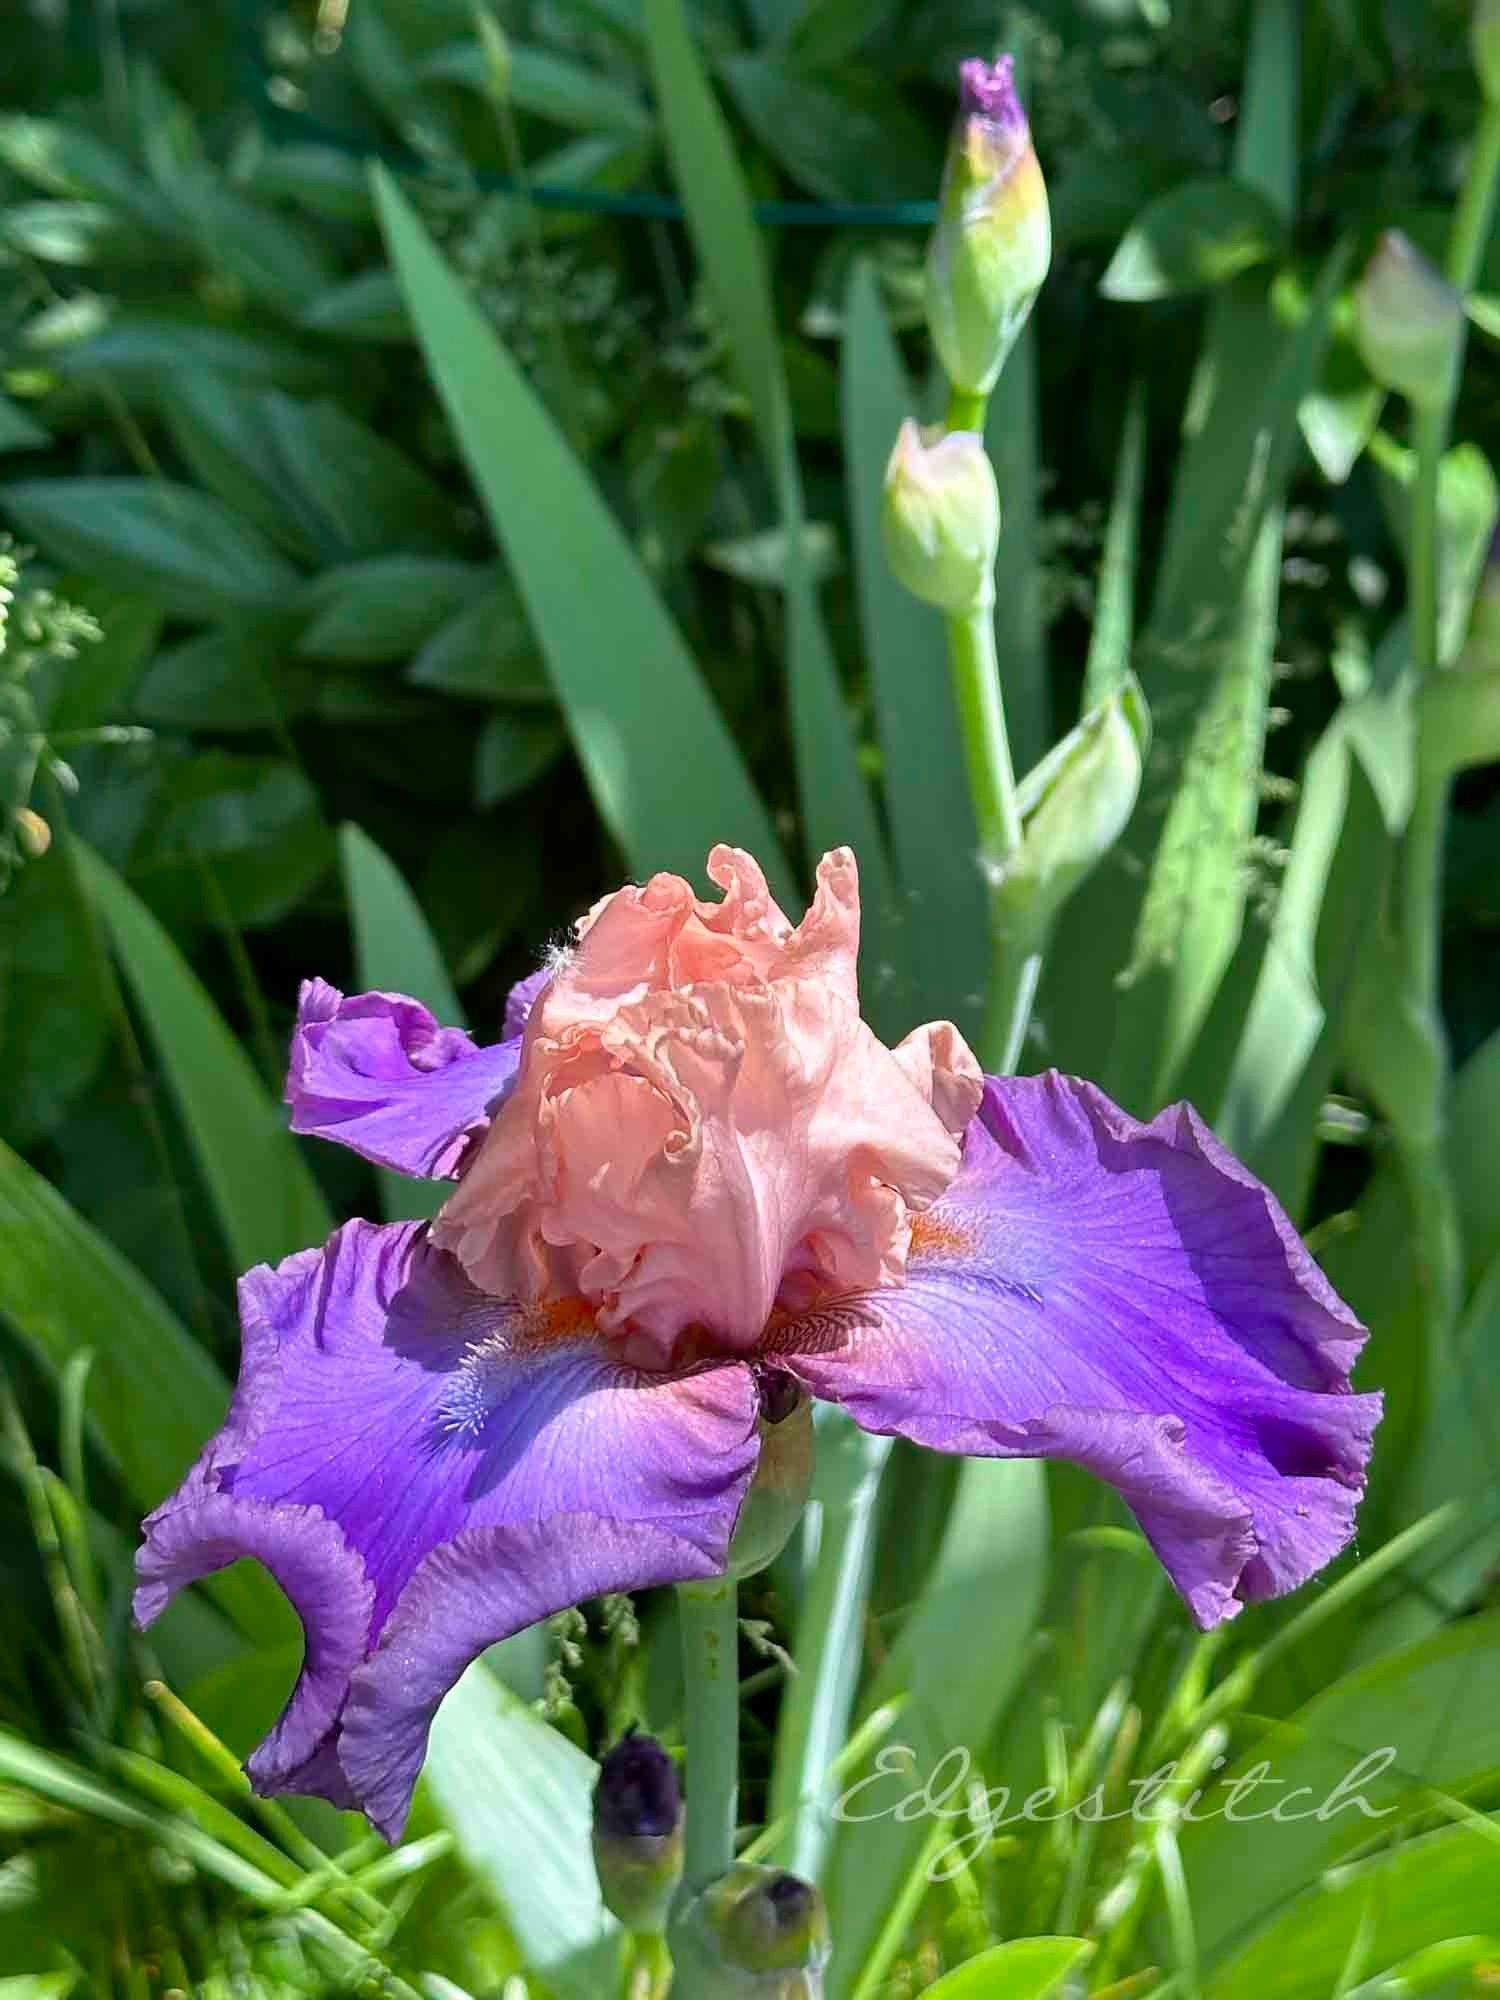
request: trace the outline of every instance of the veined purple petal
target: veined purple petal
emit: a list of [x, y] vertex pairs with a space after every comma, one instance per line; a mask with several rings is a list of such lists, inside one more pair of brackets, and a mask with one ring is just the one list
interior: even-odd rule
[[989, 1083], [954, 1187], [917, 1225], [905, 1288], [863, 1295], [779, 1336], [784, 1363], [816, 1393], [843, 1402], [863, 1426], [962, 1454], [1072, 1458], [1119, 1487], [1201, 1626], [1235, 1615], [1242, 1602], [1294, 1589], [1348, 1542], [1382, 1399], [1350, 1392], [1348, 1376], [1364, 1332], [1331, 1289], [1273, 1197], [1217, 1143], [1188, 1106], [1176, 1106], [1142, 1126], [1090, 1085], [1052, 1074]]
[[628, 1522], [581, 1512], [528, 1526], [479, 1529], [464, 1534], [432, 1552], [419, 1567], [392, 1615], [373, 1656], [354, 1676], [339, 1738], [339, 1761], [368, 1818], [392, 1839], [398, 1837], [424, 1753], [430, 1724], [440, 1701], [470, 1661], [491, 1644], [564, 1606], [602, 1593], [713, 1575], [723, 1567], [696, 1542], [667, 1523]]
[[303, 982], [292, 1042], [286, 1095], [294, 1131], [337, 1141], [377, 1164], [411, 1175], [439, 1178], [453, 1176], [470, 1135], [483, 1129], [512, 1086], [519, 1062], [519, 1038], [480, 1048], [463, 1030], [442, 1027], [422, 1004], [401, 995], [377, 992], [347, 997], [320, 978]]
[[[527, 1309], [476, 1292], [452, 1258], [430, 1247], [424, 1226], [352, 1222], [323, 1246], [242, 1280], [243, 1370], [228, 1422], [176, 1494], [148, 1520], [136, 1613], [149, 1621], [183, 1584], [248, 1554], [267, 1563], [307, 1627], [307, 1662], [289, 1711], [249, 1766], [265, 1789], [310, 1789], [365, 1805], [364, 1781], [344, 1757], [341, 1720], [352, 1682], [360, 1686], [367, 1772], [383, 1703], [399, 1711], [401, 1757], [380, 1764], [378, 1823], [399, 1830], [436, 1700], [477, 1650], [536, 1618], [601, 1592], [719, 1570], [757, 1457], [758, 1394], [749, 1368], [731, 1362], [673, 1375], [646, 1375], [618, 1363], [580, 1311]], [[460, 1556], [474, 1604], [449, 1605], [437, 1583]], [[512, 1570], [533, 1551], [547, 1560], [535, 1573]], [[363, 1670], [383, 1641], [384, 1668]], [[481, 1577], [485, 1552], [504, 1572]]]

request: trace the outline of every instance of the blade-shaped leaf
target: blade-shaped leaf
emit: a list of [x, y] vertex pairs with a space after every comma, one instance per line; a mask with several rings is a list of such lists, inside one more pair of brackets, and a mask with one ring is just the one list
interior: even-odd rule
[[792, 901], [792, 878], [765, 810], [678, 631], [623, 533], [534, 393], [439, 255], [416, 215], [388, 175], [376, 169], [376, 193], [390, 250], [428, 361], [537, 633], [600, 814], [638, 873], [669, 867], [696, 877], [708, 847], [720, 839], [744, 846], [759, 856], [778, 895]]
[[613, 1988], [619, 1949], [619, 1932], [603, 1907], [591, 1857], [592, 1792], [598, 1771], [592, 1760], [545, 1723], [480, 1661], [470, 1669], [446, 1699], [434, 1723], [425, 1771], [425, 1786], [451, 1827], [467, 1865], [495, 1896], [509, 1923], [527, 1963], [562, 2000], [595, 2000]]
[[[787, 389], [763, 244], [731, 139], [689, 31], [681, 0], [647, 0], [646, 19], [654, 79], [669, 152], [708, 288], [750, 403], [766, 467], [778, 494], [789, 558], [786, 584], [792, 731], [804, 828], [810, 856], [842, 843], [854, 846], [861, 864], [867, 965], [895, 967], [897, 991], [903, 982], [902, 939], [893, 921], [897, 909], [884, 843], [858, 764], [835, 659], [803, 555], [805, 511]], [[878, 976], [868, 1008], [878, 1023], [894, 1009], [883, 1000]]]
[[941, 617], [897, 583], [885, 559], [880, 523], [885, 468], [897, 430], [914, 406], [901, 358], [883, 312], [874, 267], [862, 258], [851, 270], [843, 360], [844, 430], [862, 637], [874, 688], [892, 838], [900, 879], [904, 924], [915, 934], [916, 1015], [951, 1018], [970, 1035], [978, 1033], [988, 962], [986, 897], [977, 862], [977, 841], [955, 710], [950, 697], [947, 649]]
[[127, 982], [146, 1025], [219, 1218], [226, 1244], [237, 1269], [279, 1260], [292, 1252], [321, 1242], [331, 1232], [332, 1220], [279, 1107], [272, 1102], [244, 1051], [170, 937], [135, 893], [101, 858], [78, 843], [84, 879], [107, 928]]

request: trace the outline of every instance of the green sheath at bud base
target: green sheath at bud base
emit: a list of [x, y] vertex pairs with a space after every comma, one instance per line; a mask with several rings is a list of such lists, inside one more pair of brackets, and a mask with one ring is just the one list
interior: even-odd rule
[[675, 1971], [674, 1996], [681, 1990], [682, 2000], [822, 2000], [824, 1970], [830, 1950], [826, 1913], [817, 1889], [800, 1878], [771, 1868], [741, 1862], [708, 1887], [687, 1907], [673, 1927], [670, 1942]]
[[661, 1932], [683, 1871], [683, 1803], [675, 1765], [655, 1738], [631, 1730], [602, 1760], [594, 1793], [592, 1843], [596, 1873], [605, 1907], [627, 1927], [638, 1932]]
[[902, 425], [886, 471], [882, 525], [888, 561], [897, 579], [917, 597], [953, 616], [990, 602], [1001, 523], [1001, 506], [995, 474], [977, 432], [924, 432], [909, 418]]
[[1050, 215], [1045, 184], [1032, 143], [1028, 120], [1015, 92], [1011, 57], [996, 62], [966, 61], [960, 70], [960, 115], [950, 146], [941, 192], [938, 221], [929, 245], [926, 275], [926, 310], [931, 337], [954, 389], [971, 396], [987, 396], [1027, 318], [1051, 263]]
[[1450, 393], [1461, 350], [1465, 327], [1464, 301], [1401, 231], [1384, 232], [1355, 292], [1356, 338], [1362, 358], [1377, 382], [1421, 408], [1441, 404]]
[[765, 1365], [756, 1370], [760, 1402], [759, 1430], [761, 1449], [752, 1485], [742, 1506], [729, 1551], [728, 1574], [740, 1582], [759, 1573], [780, 1553], [803, 1516], [810, 1491], [814, 1461], [814, 1440], [811, 1399], [788, 1373]]

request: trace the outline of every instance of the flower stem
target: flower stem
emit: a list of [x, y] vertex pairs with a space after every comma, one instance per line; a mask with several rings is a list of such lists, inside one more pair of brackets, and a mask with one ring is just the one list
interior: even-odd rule
[[683, 1649], [687, 1770], [684, 1891], [693, 1895], [730, 1868], [734, 1862], [738, 1796], [738, 1733], [739, 1729], [737, 1584], [728, 1575], [678, 1586], [677, 1597]]
[[988, 598], [967, 612], [950, 617], [946, 623], [954, 693], [979, 841], [979, 857], [988, 887], [990, 909], [991, 967], [979, 1056], [986, 1069], [1003, 1075], [1014, 1071], [1025, 1036], [1040, 970], [1040, 954], [1016, 937], [1006, 900], [1006, 866], [1021, 844], [1022, 829], [1003, 706], [991, 604]]

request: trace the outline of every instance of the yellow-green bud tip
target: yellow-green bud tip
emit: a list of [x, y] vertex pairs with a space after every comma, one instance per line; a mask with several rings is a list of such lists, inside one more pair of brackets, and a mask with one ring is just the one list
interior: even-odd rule
[[52, 842], [52, 832], [49, 824], [42, 816], [29, 807], [22, 806], [15, 809], [13, 817], [16, 836], [25, 853], [33, 860], [46, 854]]
[[1014, 87], [1013, 60], [1008, 55], [992, 65], [973, 59], [961, 65], [959, 115], [948, 153], [937, 224], [928, 248], [926, 303], [930, 333], [953, 387], [968, 395], [987, 396], [1025, 322], [1051, 263], [1049, 203], [1025, 112]]
[[1361, 355], [1377, 382], [1421, 407], [1441, 402], [1450, 391], [1460, 351], [1465, 322], [1463, 299], [1401, 231], [1384, 231], [1355, 291], [1355, 331]]
[[993, 572], [1001, 525], [1000, 499], [993, 469], [977, 432], [923, 432], [912, 419], [903, 422], [887, 468], [884, 491], [883, 530], [888, 559], [895, 575], [913, 594], [953, 616], [986, 603], [993, 589]]

